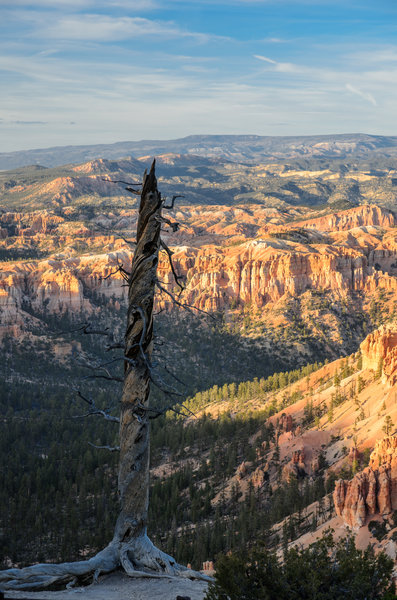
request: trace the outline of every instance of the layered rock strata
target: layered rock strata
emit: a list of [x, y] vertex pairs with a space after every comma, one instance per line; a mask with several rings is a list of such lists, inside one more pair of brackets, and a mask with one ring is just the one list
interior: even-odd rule
[[[327, 236], [316, 243], [305, 243], [269, 236], [230, 246], [207, 244], [196, 246], [190, 245], [173, 247], [173, 260], [176, 272], [183, 277], [186, 284], [184, 299], [187, 303], [208, 311], [223, 310], [232, 307], [243, 307], [248, 304], [258, 309], [272, 307], [282, 299], [294, 298], [311, 290], [325, 297], [331, 294], [337, 298], [363, 293], [367, 296], [378, 293], [381, 288], [387, 292], [397, 292], [397, 244], [394, 233], [381, 234], [377, 228], [394, 225], [394, 214], [377, 207], [360, 207], [304, 223], [306, 230], [317, 231], [319, 235], [328, 230]], [[124, 247], [111, 252], [73, 257], [58, 254], [46, 260], [2, 263], [0, 269], [0, 282], [2, 313], [0, 322], [8, 324], [15, 322], [15, 314], [23, 310], [23, 305], [29, 304], [32, 310], [59, 313], [65, 311], [90, 313], [94, 308], [89, 296], [94, 292], [106, 300], [113, 297], [119, 301], [124, 299], [126, 289], [119, 274], [108, 277], [121, 263], [128, 268], [132, 252]], [[59, 222], [59, 217], [33, 216], [27, 223], [16, 213], [7, 213], [1, 224], [10, 228], [9, 236], [19, 232], [42, 235], [56, 227], [61, 228], [70, 224]], [[159, 278], [170, 291], [175, 287], [167, 256], [163, 253], [159, 265]], [[266, 224], [259, 225], [269, 230], [278, 228], [270, 223], [273, 218], [268, 215]], [[344, 230], [329, 234], [330, 228], [340, 226]], [[162, 302], [169, 306], [170, 298], [164, 295]], [[345, 231], [345, 227], [358, 225], [355, 229]], [[85, 237], [87, 244], [96, 242]], [[384, 369], [390, 369], [386, 360]], [[113, 240], [114, 245], [123, 240]], [[192, 224], [192, 236], [196, 229]]]

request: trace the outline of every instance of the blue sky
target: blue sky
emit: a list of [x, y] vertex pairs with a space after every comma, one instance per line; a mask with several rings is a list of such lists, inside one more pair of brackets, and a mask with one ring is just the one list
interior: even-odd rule
[[397, 136], [397, 0], [191, 0], [0, 0], [0, 152], [60, 145], [106, 143], [127, 140], [176, 138], [192, 134], [229, 134], [294, 135], [360, 132]]

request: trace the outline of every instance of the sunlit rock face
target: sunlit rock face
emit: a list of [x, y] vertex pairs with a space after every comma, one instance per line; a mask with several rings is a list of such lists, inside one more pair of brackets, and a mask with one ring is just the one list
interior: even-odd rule
[[[388, 436], [383, 439], [378, 440], [370, 457], [369, 466], [361, 472], [357, 473], [351, 481], [340, 480], [336, 482], [334, 493], [334, 501], [336, 513], [351, 527], [362, 526], [365, 522], [368, 516], [376, 514], [386, 515], [397, 508], [397, 438]], [[382, 381], [388, 387], [396, 385], [397, 369], [397, 325], [393, 323], [381, 327], [367, 336], [360, 346], [362, 357], [362, 365], [364, 369], [383, 370]]]
[[383, 381], [393, 387], [397, 382], [397, 333], [395, 325], [385, 325], [367, 336], [360, 346], [363, 359], [363, 368], [367, 368], [375, 370], [382, 368], [383, 372]]
[[397, 439], [389, 436], [377, 442], [374, 450], [371, 455], [369, 466], [359, 473], [350, 481], [340, 479], [336, 482], [333, 496], [336, 513], [349, 527], [360, 527], [364, 525], [368, 517], [375, 514], [386, 515], [397, 509]]
[[[266, 310], [268, 324], [279, 308], [279, 303], [312, 292], [323, 294], [339, 300], [358, 293], [368, 299], [382, 290], [393, 293], [397, 290], [397, 244], [394, 233], [395, 217], [390, 211], [376, 206], [364, 206], [308, 220], [292, 221], [289, 212], [287, 221], [282, 225], [283, 213], [256, 205], [251, 208], [223, 207], [205, 207], [201, 211], [188, 207], [178, 208], [177, 217], [188, 222], [175, 236], [169, 235], [166, 242], [172, 247], [175, 270], [185, 283], [184, 302], [207, 311], [223, 311], [232, 308], [242, 309], [248, 305], [259, 311]], [[48, 213], [27, 215], [7, 213], [0, 217], [2, 227], [18, 240], [27, 240], [31, 243], [61, 244], [65, 250], [53, 253], [45, 260], [4, 262], [0, 264], [0, 282], [2, 313], [1, 323], [3, 331], [17, 323], [24, 326], [23, 306], [27, 304], [38, 314], [42, 309], [49, 313], [92, 314], [96, 309], [91, 299], [94, 292], [105, 301], [109, 299], [122, 303], [127, 298], [121, 272], [116, 272], [119, 264], [128, 269], [133, 252], [122, 237], [93, 235], [82, 222], [72, 222]], [[95, 223], [116, 228], [127, 226], [132, 229], [136, 215], [133, 211], [121, 217], [105, 215], [95, 218]], [[177, 291], [167, 255], [162, 251], [159, 261], [159, 279], [169, 291]], [[77, 256], [72, 245], [77, 238], [86, 250]], [[172, 305], [170, 297], [164, 294], [160, 302], [169, 310]], [[386, 358], [384, 372], [392, 374], [391, 355]]]

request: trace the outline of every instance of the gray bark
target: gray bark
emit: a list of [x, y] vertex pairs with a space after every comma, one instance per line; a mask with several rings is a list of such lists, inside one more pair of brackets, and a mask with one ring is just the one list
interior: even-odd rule
[[137, 229], [137, 243], [133, 259], [129, 283], [127, 324], [125, 338], [125, 355], [131, 362], [125, 362], [124, 384], [121, 402], [120, 429], [120, 454], [118, 484], [121, 504], [121, 512], [117, 523], [115, 535], [121, 541], [125, 542], [146, 534], [149, 485], [149, 416], [150, 368], [153, 340], [153, 310], [160, 238], [162, 200], [158, 191], [153, 162], [150, 173], [144, 177]]

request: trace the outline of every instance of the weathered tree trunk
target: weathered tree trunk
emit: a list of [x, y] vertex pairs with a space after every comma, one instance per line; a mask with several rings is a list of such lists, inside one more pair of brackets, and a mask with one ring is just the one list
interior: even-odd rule
[[78, 582], [91, 575], [97, 578], [99, 574], [109, 572], [121, 566], [128, 575], [135, 577], [162, 577], [177, 576], [210, 579], [176, 563], [175, 560], [155, 547], [147, 536], [147, 526], [149, 483], [149, 401], [151, 370], [150, 362], [153, 342], [153, 309], [160, 238], [162, 199], [157, 187], [155, 172], [155, 161], [149, 173], [144, 175], [137, 229], [137, 243], [133, 258], [129, 284], [127, 327], [125, 337], [125, 368], [120, 420], [120, 451], [118, 485], [121, 508], [113, 539], [107, 547], [90, 560], [71, 563], [35, 565], [24, 569], [10, 569], [0, 573], [0, 586], [6, 589], [41, 589], [57, 583]]
[[129, 278], [128, 309], [125, 339], [125, 355], [131, 362], [125, 362], [124, 384], [121, 402], [120, 429], [120, 454], [118, 483], [121, 506], [121, 511], [117, 524], [115, 534], [119, 540], [125, 542], [146, 534], [149, 485], [149, 409], [150, 378], [149, 363], [151, 358], [153, 338], [153, 309], [158, 258], [160, 243], [161, 212], [162, 200], [158, 191], [153, 163], [149, 174], [144, 177], [137, 231], [137, 244], [132, 263], [131, 274]]

